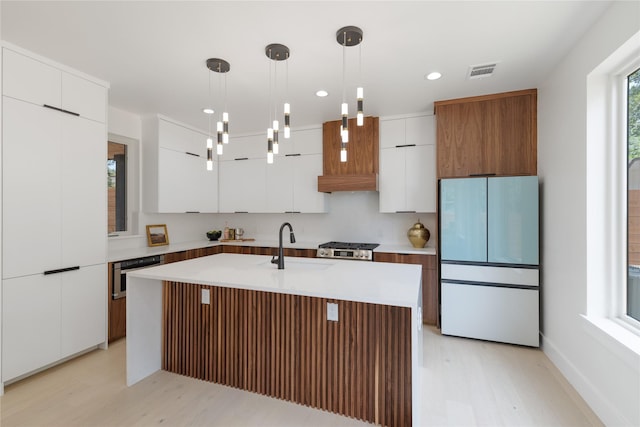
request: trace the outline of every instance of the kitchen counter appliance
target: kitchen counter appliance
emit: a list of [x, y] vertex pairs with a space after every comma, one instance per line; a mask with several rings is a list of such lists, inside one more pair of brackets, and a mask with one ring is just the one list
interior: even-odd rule
[[164, 262], [164, 255], [156, 255], [127, 260], [113, 263], [112, 286], [112, 297], [114, 300], [126, 297], [126, 273], [151, 266], [165, 263]]
[[320, 244], [317, 251], [317, 258], [329, 258], [344, 259], [368, 261], [373, 261], [373, 250], [380, 245], [379, 244], [371, 243], [353, 243], [332, 241], [326, 243]]

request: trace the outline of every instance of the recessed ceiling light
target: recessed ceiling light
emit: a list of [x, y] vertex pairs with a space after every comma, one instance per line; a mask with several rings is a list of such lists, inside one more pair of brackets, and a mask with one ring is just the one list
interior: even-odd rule
[[328, 92], [325, 90], [319, 90], [316, 92], [316, 96], [320, 97], [324, 97], [328, 96]]
[[432, 72], [427, 75], [426, 74], [426, 79], [431, 80], [436, 80], [442, 77], [441, 73], [437, 72]]
[[207, 107], [206, 107], [202, 109], [203, 113], [208, 114], [214, 114], [214, 109]]

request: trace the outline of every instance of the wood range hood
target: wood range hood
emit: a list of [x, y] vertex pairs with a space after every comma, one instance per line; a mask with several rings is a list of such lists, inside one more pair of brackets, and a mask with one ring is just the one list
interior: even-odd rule
[[338, 191], [378, 191], [379, 138], [379, 117], [365, 117], [363, 126], [358, 127], [355, 119], [350, 119], [348, 123], [349, 131], [349, 141], [347, 145], [347, 162], [340, 162], [341, 139], [340, 134], [341, 120], [323, 123], [323, 175], [318, 177], [318, 191], [328, 193]]

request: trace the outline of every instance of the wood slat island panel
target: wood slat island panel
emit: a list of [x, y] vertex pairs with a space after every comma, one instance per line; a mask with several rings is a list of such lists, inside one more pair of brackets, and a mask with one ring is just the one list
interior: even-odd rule
[[[269, 292], [166, 281], [163, 287], [163, 340], [162, 365], [164, 370], [271, 396], [387, 426], [411, 426], [412, 396], [411, 349], [411, 312], [410, 308]], [[337, 303], [339, 308], [339, 322], [326, 321], [327, 302]], [[210, 304], [202, 304], [202, 290], [209, 291]]]

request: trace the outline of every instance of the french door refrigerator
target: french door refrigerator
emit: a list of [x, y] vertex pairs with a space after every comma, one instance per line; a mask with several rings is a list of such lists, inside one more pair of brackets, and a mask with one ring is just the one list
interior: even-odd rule
[[514, 177], [489, 177], [442, 179], [440, 183], [439, 221], [440, 227], [441, 328], [442, 334], [539, 347], [539, 259], [538, 178], [534, 176], [518, 176]]

